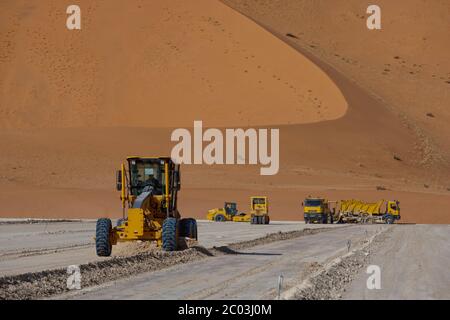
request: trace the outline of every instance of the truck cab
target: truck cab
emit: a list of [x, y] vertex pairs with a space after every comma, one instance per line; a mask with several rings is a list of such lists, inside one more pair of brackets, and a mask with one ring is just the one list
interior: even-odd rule
[[322, 198], [318, 198], [308, 197], [303, 201], [304, 220], [306, 224], [313, 223], [318, 223], [322, 224], [333, 223], [333, 215], [330, 207], [330, 203], [326, 199]]
[[387, 201], [387, 208], [386, 213], [384, 219], [387, 224], [391, 224], [395, 222], [396, 220], [400, 220], [401, 217], [400, 212], [400, 205], [399, 201], [395, 200], [391, 201]]

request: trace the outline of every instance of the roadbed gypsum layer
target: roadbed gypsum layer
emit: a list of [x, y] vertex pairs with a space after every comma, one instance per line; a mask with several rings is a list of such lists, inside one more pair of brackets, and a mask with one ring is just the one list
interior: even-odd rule
[[345, 290], [362, 268], [370, 263], [370, 258], [380, 243], [384, 242], [387, 233], [392, 230], [392, 227], [382, 229], [368, 239], [362, 241], [362, 243], [356, 244], [355, 248], [343, 256], [334, 259], [324, 265], [318, 265], [314, 271], [304, 280], [299, 285], [292, 288], [285, 292], [280, 299], [289, 300], [336, 300], [341, 299]]
[[[198, 246], [189, 248], [183, 251], [167, 252], [157, 249], [152, 250], [148, 252], [126, 257], [115, 257], [96, 262], [80, 265], [81, 283], [83, 288], [99, 285], [103, 283], [116, 280], [146, 272], [154, 271], [211, 257], [224, 254], [240, 254], [235, 250], [240, 250], [277, 241], [287, 240], [333, 230], [330, 228], [320, 228], [316, 229], [307, 229], [269, 234], [258, 239], [235, 243], [225, 246], [208, 249]], [[0, 300], [16, 300], [39, 299], [69, 292], [67, 285], [68, 274], [66, 269], [62, 268], [11, 276], [0, 277]]]

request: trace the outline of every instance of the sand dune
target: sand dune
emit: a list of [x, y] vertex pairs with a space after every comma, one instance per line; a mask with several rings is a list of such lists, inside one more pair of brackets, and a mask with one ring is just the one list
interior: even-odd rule
[[340, 91], [319, 68], [269, 33], [217, 1], [132, 1], [82, 1], [78, 3], [82, 11], [82, 31], [68, 31], [65, 26], [67, 2], [47, 0], [32, 4], [28, 1], [2, 2], [2, 38], [7, 38], [4, 58], [1, 62], [2, 73], [0, 126], [4, 128], [24, 128], [100, 126], [176, 127], [190, 125], [195, 120], [202, 120], [211, 126], [263, 125], [313, 122], [338, 118], [345, 113], [346, 103]]
[[[224, 2], [280, 34], [283, 38], [308, 51], [321, 60], [328, 63], [354, 81], [368, 93], [382, 102], [403, 125], [409, 126], [420, 141], [420, 146], [423, 150], [423, 163], [430, 165], [444, 165], [450, 160], [450, 129], [446, 124], [450, 119], [450, 61], [447, 56], [450, 51], [449, 33], [450, 23], [448, 17], [450, 6], [449, 1], [417, 0], [390, 1], [386, 0], [376, 1], [382, 11], [382, 31], [369, 31], [366, 27], [366, 10], [370, 2], [358, 0], [316, 1], [274, 0], [224, 0]], [[298, 38], [285, 37], [289, 33]]]
[[[180, 204], [183, 214], [203, 218], [208, 208], [221, 206], [224, 201], [237, 201], [241, 210], [248, 210], [248, 197], [257, 194], [269, 195], [272, 219], [301, 219], [300, 203], [306, 195], [323, 195], [331, 199], [358, 198], [369, 200], [398, 199], [402, 204], [404, 222], [450, 223], [450, 189], [447, 147], [449, 134], [444, 123], [450, 114], [443, 106], [449, 102], [444, 80], [448, 61], [442, 53], [447, 43], [441, 39], [445, 32], [437, 32], [427, 37], [427, 50], [413, 47], [417, 42], [412, 31], [398, 27], [395, 19], [387, 15], [385, 31], [368, 42], [366, 34], [358, 28], [365, 10], [363, 1], [320, 1], [224, 1], [255, 20], [250, 19], [217, 1], [126, 1], [79, 1], [85, 19], [81, 33], [71, 33], [64, 29], [66, 2], [49, 0], [33, 4], [26, 1], [3, 1], [0, 15], [0, 77], [0, 164], [3, 170], [0, 176], [0, 216], [65, 217], [120, 216], [118, 195], [114, 190], [114, 171], [128, 154], [162, 154], [171, 152], [170, 134], [173, 126], [191, 127], [193, 120], [203, 120], [206, 126], [228, 127], [253, 126], [280, 127], [280, 172], [277, 176], [261, 177], [257, 166], [184, 166]], [[447, 26], [440, 12], [448, 8], [446, 2], [419, 2], [414, 0], [414, 12], [400, 11], [403, 21], [413, 21], [422, 6], [427, 15], [421, 16], [421, 24], [431, 23], [430, 31]], [[410, 78], [397, 55], [414, 64], [422, 64], [422, 71]], [[395, 12], [402, 7], [380, 1]], [[421, 60], [441, 64], [436, 70]], [[436, 73], [439, 79], [429, 80], [428, 73]], [[431, 203], [438, 209], [428, 212]], [[300, 38], [286, 37], [287, 32]]]

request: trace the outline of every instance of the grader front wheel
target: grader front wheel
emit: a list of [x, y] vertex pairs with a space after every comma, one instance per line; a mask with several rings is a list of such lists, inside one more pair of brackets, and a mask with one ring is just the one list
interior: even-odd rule
[[96, 226], [96, 252], [98, 256], [103, 257], [110, 257], [112, 250], [111, 238], [110, 238], [112, 230], [112, 224], [110, 219], [104, 218], [100, 218], [102, 219], [98, 219]]
[[162, 249], [165, 251], [176, 251], [178, 248], [179, 226], [178, 220], [175, 218], [168, 218], [163, 222], [162, 233]]

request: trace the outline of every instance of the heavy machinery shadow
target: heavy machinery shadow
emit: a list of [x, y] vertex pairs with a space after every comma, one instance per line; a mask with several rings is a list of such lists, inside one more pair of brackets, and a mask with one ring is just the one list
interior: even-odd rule
[[252, 255], [271, 256], [278, 256], [283, 254], [271, 253], [267, 253], [245, 252], [240, 252], [230, 248], [229, 246], [214, 247], [211, 249], [207, 249], [201, 246], [192, 246], [191, 249], [194, 249], [203, 254], [212, 257], [218, 255], [213, 252], [215, 251], [220, 254], [233, 255]]
[[241, 255], [253, 255], [272, 256], [278, 256], [283, 254], [273, 253], [266, 253], [246, 252], [240, 252], [230, 248], [231, 247], [226, 246], [223, 246], [219, 247], [214, 247], [213, 249], [219, 252], [224, 254]]
[[192, 246], [191, 249], [193, 249], [205, 255], [211, 257], [215, 255], [209, 250], [201, 246]]

